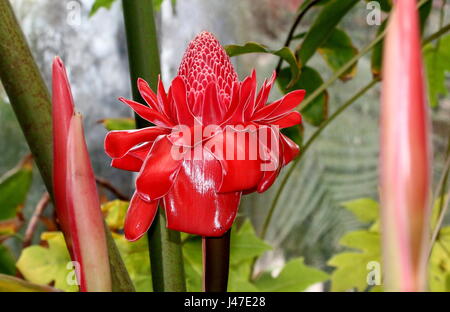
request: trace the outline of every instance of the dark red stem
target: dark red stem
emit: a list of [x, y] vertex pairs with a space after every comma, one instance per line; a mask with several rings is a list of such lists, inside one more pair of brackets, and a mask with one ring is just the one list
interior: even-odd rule
[[203, 292], [226, 292], [227, 290], [229, 268], [230, 246], [230, 237], [231, 229], [223, 237], [203, 237], [202, 241], [203, 261]]

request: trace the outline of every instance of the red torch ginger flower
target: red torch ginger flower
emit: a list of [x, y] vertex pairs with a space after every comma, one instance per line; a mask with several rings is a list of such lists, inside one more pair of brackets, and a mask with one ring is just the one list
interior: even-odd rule
[[136, 191], [131, 201], [125, 224], [125, 234], [128, 240], [136, 240], [144, 234], [152, 223], [160, 201], [164, 204], [167, 220], [167, 227], [171, 229], [204, 236], [221, 236], [230, 228], [235, 218], [242, 193], [263, 192], [273, 184], [281, 168], [298, 155], [299, 147], [287, 137], [280, 133], [278, 129], [298, 125], [301, 121], [300, 113], [292, 110], [304, 99], [304, 90], [293, 91], [279, 100], [265, 105], [276, 75], [265, 81], [258, 94], [255, 71], [240, 83], [228, 56], [215, 37], [207, 32], [203, 32], [190, 43], [181, 63], [179, 71], [167, 93], [159, 80], [156, 95], [144, 80], [138, 79], [138, 88], [148, 106], [121, 98], [122, 102], [128, 104], [135, 112], [156, 126], [138, 130], [126, 131], [111, 131], [105, 139], [105, 150], [112, 159], [112, 166], [121, 169], [139, 172], [136, 182]]

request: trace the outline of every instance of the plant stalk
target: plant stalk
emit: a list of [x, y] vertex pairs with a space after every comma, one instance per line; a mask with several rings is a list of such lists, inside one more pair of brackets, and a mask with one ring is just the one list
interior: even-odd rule
[[202, 241], [203, 263], [203, 292], [226, 292], [227, 290], [229, 268], [230, 246], [230, 237], [231, 229], [221, 237], [203, 237]]
[[[122, 0], [127, 40], [131, 83], [132, 89], [133, 99], [138, 102], [145, 104], [139, 93], [137, 86], [137, 78], [145, 79], [155, 90], [158, 82], [158, 76], [161, 72], [160, 65], [157, 35], [154, 16], [152, 0]], [[148, 233], [153, 287], [155, 291], [162, 292], [186, 291], [183, 261], [181, 246], [181, 241], [179, 232], [170, 230], [165, 227], [165, 217], [163, 209], [160, 209]], [[136, 116], [136, 124], [138, 128], [149, 127], [151, 124], [138, 116]]]

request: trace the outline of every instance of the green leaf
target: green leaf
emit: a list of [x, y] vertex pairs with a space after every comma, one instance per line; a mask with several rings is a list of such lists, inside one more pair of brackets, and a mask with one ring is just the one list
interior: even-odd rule
[[243, 262], [247, 260], [251, 260], [262, 255], [265, 252], [271, 249], [271, 246], [266, 243], [262, 240], [256, 235], [253, 227], [250, 221], [246, 220], [243, 224], [237, 231], [233, 229], [231, 234], [230, 253], [230, 266], [239, 266]]
[[362, 292], [368, 288], [367, 278], [369, 273], [368, 264], [373, 261], [381, 263], [380, 235], [379, 233], [365, 230], [360, 230], [347, 233], [341, 238], [340, 243], [343, 246], [357, 250], [353, 252], [346, 252], [340, 253], [334, 256], [328, 261], [328, 265], [332, 266], [336, 268], [331, 275], [332, 286], [331, 291], [346, 291], [355, 289]]
[[450, 227], [445, 227], [441, 229], [437, 240], [433, 247], [430, 259], [429, 266], [429, 285], [430, 291], [437, 292], [446, 292], [450, 291]]
[[254, 42], [248, 42], [244, 45], [228, 45], [224, 47], [228, 55], [231, 57], [243, 54], [254, 53], [266, 53], [275, 55], [281, 58], [287, 62], [290, 66], [291, 75], [291, 79], [289, 83], [288, 82], [288, 87], [294, 85], [298, 79], [300, 74], [300, 65], [295, 56], [293, 52], [288, 47], [284, 47], [279, 50], [270, 50], [265, 46], [261, 44]]
[[115, 200], [106, 203], [101, 206], [101, 210], [105, 216], [105, 220], [108, 226], [112, 230], [122, 230], [124, 227], [124, 223], [127, 210], [128, 210], [129, 202], [119, 200]]
[[15, 234], [19, 229], [23, 223], [23, 219], [20, 215], [25, 203], [32, 181], [32, 158], [28, 156], [21, 161], [21, 162], [17, 167], [8, 172], [2, 177], [0, 179], [0, 238], [3, 239]]
[[308, 287], [318, 283], [326, 281], [329, 277], [325, 272], [319, 270], [305, 265], [303, 258], [298, 258], [289, 261], [284, 267], [279, 275], [275, 278], [268, 272], [264, 273], [255, 281], [255, 285], [260, 291], [269, 292], [298, 292], [306, 290]]
[[57, 292], [60, 290], [47, 286], [34, 284], [18, 278], [6, 275], [0, 274], [0, 292]]
[[150, 262], [148, 250], [148, 244], [147, 237], [145, 236], [135, 242], [130, 242], [125, 239], [124, 235], [121, 235], [113, 233], [114, 240], [117, 245], [130, 277], [135, 287], [136, 291], [141, 292], [149, 292], [153, 290], [151, 277]]
[[[305, 65], [298, 80], [293, 87], [290, 88], [286, 85], [290, 78], [290, 73], [286, 68], [281, 70], [277, 80], [278, 85], [283, 93], [287, 93], [297, 89], [304, 89], [306, 92], [306, 96], [314, 92], [314, 90], [323, 84], [323, 80], [318, 72], [314, 69]], [[305, 121], [315, 126], [319, 126], [324, 121], [328, 118], [328, 93], [326, 90], [317, 97], [305, 108], [301, 112]]]
[[[355, 56], [359, 52], [353, 45], [351, 39], [345, 32], [337, 28], [333, 30], [326, 42], [321, 45], [318, 50], [332, 70], [335, 72], [338, 70]], [[350, 69], [340, 76], [340, 79], [344, 81], [352, 78], [355, 76], [357, 68], [357, 62]]]
[[6, 246], [2, 245], [0, 245], [0, 274], [15, 275], [16, 271], [15, 266], [15, 260], [11, 252]]
[[24, 205], [32, 180], [32, 159], [27, 157], [20, 165], [0, 178], [0, 221], [8, 220], [15, 218], [20, 207]]
[[116, 0], [96, 0], [92, 6], [89, 15], [90, 17], [94, 15], [100, 8], [110, 9], [112, 5]]
[[424, 60], [427, 77], [427, 84], [429, 103], [433, 108], [438, 107], [440, 97], [446, 96], [448, 92], [446, 85], [446, 73], [450, 72], [450, 36], [448, 35], [443, 37], [435, 44], [431, 43], [426, 45], [423, 50]]
[[372, 222], [376, 221], [379, 217], [379, 203], [370, 198], [361, 198], [359, 199], [353, 200], [341, 203], [341, 205], [354, 214], [359, 221], [366, 223]]
[[356, 3], [360, 1], [357, 0], [332, 0], [324, 6], [308, 32], [299, 49], [298, 56], [300, 63], [304, 66], [312, 56], [313, 56], [317, 49], [323, 45], [331, 34], [333, 30], [341, 20]]
[[62, 232], [44, 232], [40, 238], [48, 243], [48, 248], [41, 246], [34, 245], [23, 249], [20, 257], [16, 265], [23, 276], [30, 282], [44, 285], [48, 285], [53, 282], [56, 288], [67, 291], [78, 291], [78, 287], [74, 282], [76, 281], [74, 269], [67, 249]]
[[103, 125], [108, 131], [117, 130], [131, 130], [136, 129], [136, 123], [134, 119], [132, 118], [111, 118], [109, 119], [105, 119], [100, 121]]

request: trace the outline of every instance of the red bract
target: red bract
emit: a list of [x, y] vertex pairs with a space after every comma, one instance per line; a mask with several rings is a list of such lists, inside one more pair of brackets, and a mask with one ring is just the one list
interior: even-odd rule
[[389, 23], [384, 48], [384, 55], [381, 114], [381, 183], [380, 187], [382, 206], [384, 266], [385, 288], [391, 291], [425, 291], [429, 233], [429, 198], [431, 165], [430, 140], [424, 82], [423, 78], [419, 21], [419, 17], [416, 0], [396, 1]]
[[53, 175], [54, 199], [56, 210], [72, 260], [77, 261], [79, 270], [77, 275], [81, 291], [111, 291], [111, 280], [108, 253], [102, 217], [95, 179], [84, 138], [81, 116], [74, 112], [74, 106], [69, 84], [63, 63], [58, 57], [54, 59], [52, 71], [52, 90], [53, 148]]
[[142, 78], [138, 80], [138, 88], [148, 106], [121, 98], [122, 102], [127, 103], [137, 114], [156, 125], [145, 129], [129, 131], [111, 131], [105, 139], [105, 150], [112, 159], [112, 167], [139, 172], [136, 182], [136, 191], [130, 204], [125, 226], [125, 235], [130, 240], [136, 240], [144, 234], [151, 224], [161, 200], [164, 204], [167, 217], [167, 226], [171, 229], [204, 236], [221, 236], [230, 228], [235, 218], [242, 193], [263, 192], [273, 184], [280, 170], [299, 153], [299, 147], [287, 137], [280, 133], [278, 129], [298, 125], [301, 121], [300, 113], [292, 110], [304, 99], [304, 90], [294, 91], [266, 106], [268, 96], [275, 79], [275, 74], [263, 84], [261, 90], [257, 92], [256, 72], [239, 83], [235, 70], [224, 50], [212, 34], [204, 31], [190, 43], [181, 63], [178, 75], [167, 92], [159, 80], [156, 95]]

